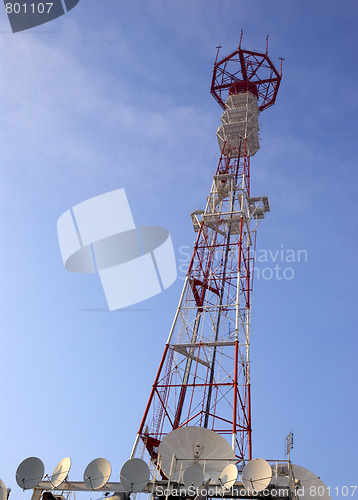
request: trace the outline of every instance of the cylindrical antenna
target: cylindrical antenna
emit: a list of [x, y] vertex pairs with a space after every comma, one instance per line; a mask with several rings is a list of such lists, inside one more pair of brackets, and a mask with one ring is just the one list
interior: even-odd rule
[[238, 51], [239, 49], [240, 51], [241, 45], [243, 34], [243, 30], [241, 29], [240, 39], [238, 47]]
[[214, 64], [216, 64], [218, 59], [219, 52], [222, 46], [221, 45], [221, 44], [215, 48], [217, 48], [217, 50], [215, 62]]
[[280, 75], [282, 78], [282, 70], [283, 62], [284, 58], [279, 58], [280, 60]]

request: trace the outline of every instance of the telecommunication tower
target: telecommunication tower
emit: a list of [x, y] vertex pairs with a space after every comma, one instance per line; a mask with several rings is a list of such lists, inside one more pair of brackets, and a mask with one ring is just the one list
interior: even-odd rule
[[159, 367], [136, 439], [132, 456], [146, 448], [152, 461], [156, 463], [159, 445], [164, 437], [174, 429], [187, 426], [208, 428], [225, 437], [231, 444], [237, 460], [252, 459], [251, 425], [250, 336], [252, 291], [257, 226], [269, 210], [268, 197], [251, 195], [250, 158], [259, 150], [258, 113], [274, 105], [282, 75], [282, 61], [279, 73], [268, 56], [267, 47], [264, 53], [241, 49], [241, 39], [238, 49], [221, 59], [218, 46], [211, 85], [211, 94], [224, 110], [217, 136], [221, 154], [207, 201], [205, 210], [197, 210], [191, 214], [194, 229], [197, 236], [179, 303]]
[[[274, 104], [281, 80], [282, 66], [279, 73], [266, 53], [241, 49], [241, 39], [238, 49], [221, 60], [217, 51], [210, 91], [224, 111], [217, 134], [220, 148], [220, 157], [205, 209], [192, 212], [192, 222], [197, 235], [193, 253], [175, 316], [130, 458], [121, 468], [119, 481], [110, 482], [111, 466], [106, 458], [96, 458], [87, 465], [81, 481], [69, 481], [71, 462], [69, 456], [60, 461], [50, 476], [44, 476], [44, 464], [38, 457], [30, 457], [22, 461], [16, 470], [16, 482], [24, 490], [33, 489], [32, 500], [60, 500], [69, 499], [72, 492], [85, 491], [99, 492], [114, 500], [130, 500], [132, 493], [145, 492], [153, 500], [193, 499], [192, 488], [196, 488], [195, 500], [214, 498], [253, 499], [263, 492], [264, 497], [273, 499], [279, 497], [285, 500], [315, 499], [318, 494], [322, 500], [331, 500], [330, 491], [318, 476], [307, 469], [291, 463], [289, 454], [293, 443], [291, 432], [286, 439], [288, 460], [267, 460], [252, 457], [251, 422], [250, 342], [251, 306], [257, 226], [269, 210], [267, 196], [251, 196], [250, 159], [259, 149], [258, 126], [258, 113]], [[6, 500], [9, 495], [4, 484], [0, 479], [0, 500]], [[135, 456], [146, 450], [150, 455], [150, 464]]]

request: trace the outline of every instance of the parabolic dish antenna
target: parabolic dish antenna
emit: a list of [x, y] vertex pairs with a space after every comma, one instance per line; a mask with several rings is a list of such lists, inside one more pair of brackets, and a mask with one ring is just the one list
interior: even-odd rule
[[88, 464], [85, 470], [83, 478], [85, 485], [88, 489], [95, 490], [99, 489], [106, 485], [110, 477], [111, 473], [111, 466], [108, 460], [101, 458], [97, 458]]
[[0, 480], [0, 500], [7, 500], [7, 490], [5, 485], [1, 479]]
[[294, 479], [299, 481], [299, 484], [297, 484], [297, 496], [299, 500], [311, 500], [314, 498], [317, 500], [318, 496], [320, 500], [330, 500], [331, 498], [329, 491], [327, 487], [319, 477], [309, 470], [297, 465], [292, 464]]
[[188, 488], [192, 486], [196, 488], [198, 488], [202, 486], [204, 482], [204, 475], [203, 470], [200, 466], [196, 465], [190, 465], [184, 470], [183, 477], [183, 481], [184, 485]]
[[[159, 445], [158, 452], [162, 460], [161, 467], [166, 476], [172, 480], [178, 481], [179, 477], [180, 471], [191, 465], [198, 465], [203, 469], [205, 481], [209, 478], [215, 481], [219, 478], [224, 466], [230, 463], [235, 463], [235, 457], [234, 452], [230, 445], [225, 438], [213, 431], [202, 427], [187, 426], [175, 429], [165, 436]], [[172, 461], [173, 467], [171, 472]]]
[[54, 470], [50, 480], [54, 488], [57, 488], [66, 480], [71, 467], [71, 460], [69, 457], [65, 457], [67, 458], [62, 459], [59, 463]]
[[226, 489], [230, 489], [235, 483], [237, 479], [238, 475], [238, 470], [235, 464], [228, 464], [222, 471], [219, 478], [219, 483]]
[[17, 469], [16, 474], [16, 481], [19, 486], [24, 490], [35, 488], [39, 484], [42, 479], [44, 475], [44, 464], [39, 458], [35, 457], [30, 457], [21, 462]]
[[259, 459], [254, 459], [247, 463], [244, 468], [242, 474], [242, 481], [246, 489], [251, 493], [254, 491], [260, 492], [264, 490], [269, 484], [271, 480], [272, 476], [272, 470], [270, 464], [265, 460], [257, 458]]
[[150, 471], [148, 466], [146, 462], [139, 458], [132, 458], [125, 463], [122, 467], [120, 473], [120, 480], [121, 484], [126, 492], [132, 493], [136, 493], [144, 490], [149, 481], [150, 475]]

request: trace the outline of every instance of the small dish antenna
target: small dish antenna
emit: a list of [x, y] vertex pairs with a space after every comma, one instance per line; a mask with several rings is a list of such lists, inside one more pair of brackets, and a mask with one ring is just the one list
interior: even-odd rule
[[149, 481], [150, 475], [150, 471], [148, 466], [146, 462], [139, 458], [132, 458], [125, 463], [122, 467], [120, 473], [120, 480], [121, 484], [126, 492], [132, 493], [136, 493], [144, 490]]
[[58, 488], [67, 478], [71, 467], [71, 460], [69, 457], [65, 457], [67, 458], [62, 459], [59, 463], [54, 470], [50, 480], [51, 483], [54, 488]]
[[8, 493], [5, 485], [1, 479], [0, 480], [0, 500], [7, 500]]
[[158, 452], [162, 460], [161, 467], [166, 476], [173, 481], [179, 481], [180, 470], [189, 465], [199, 465], [204, 471], [204, 477], [206, 481], [209, 478], [215, 479], [219, 477], [222, 471], [223, 465], [230, 463], [235, 463], [235, 455], [233, 449], [225, 438], [213, 431], [203, 427], [187, 426], [173, 430], [165, 436], [159, 445]]
[[264, 490], [269, 484], [271, 480], [272, 476], [272, 469], [268, 462], [265, 460], [258, 458], [259, 459], [254, 459], [248, 462], [245, 466], [242, 473], [242, 481], [246, 489], [251, 493], [254, 491], [260, 492]]
[[317, 491], [319, 491], [320, 500], [331, 500], [329, 490], [322, 480], [315, 474], [309, 470], [297, 465], [292, 465], [294, 479], [299, 481], [299, 484], [297, 484], [297, 496], [299, 500], [313, 500], [314, 497], [317, 500]]
[[226, 489], [230, 489], [235, 483], [237, 479], [238, 475], [238, 470], [235, 464], [228, 464], [222, 471], [219, 478], [219, 483]]
[[88, 464], [85, 470], [83, 478], [85, 485], [88, 489], [95, 490], [99, 489], [106, 485], [110, 477], [111, 473], [111, 466], [108, 460], [101, 458], [97, 458]]
[[188, 488], [191, 487], [200, 488], [204, 483], [204, 474], [203, 470], [200, 466], [196, 465], [190, 465], [184, 470], [183, 477], [183, 481], [184, 485]]
[[29, 457], [20, 463], [17, 469], [16, 474], [16, 481], [19, 486], [24, 490], [31, 489], [35, 488], [40, 482], [44, 475], [44, 464], [39, 458], [35, 457]]

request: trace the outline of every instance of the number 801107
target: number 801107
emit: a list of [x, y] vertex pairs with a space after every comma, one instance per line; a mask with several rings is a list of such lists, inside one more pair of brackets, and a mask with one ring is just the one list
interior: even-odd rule
[[6, 3], [6, 12], [11, 15], [12, 13], [17, 14], [21, 13], [28, 14], [26, 13], [33, 14], [44, 14], [42, 13], [48, 14], [53, 6], [53, 3], [39, 3], [37, 4], [33, 3], [29, 5], [26, 3], [20, 4], [22, 3]]

